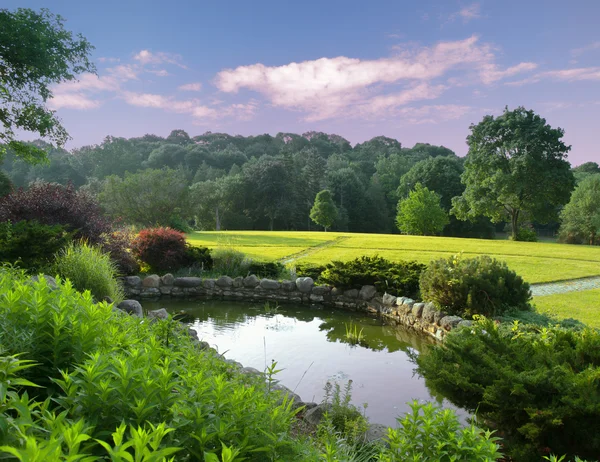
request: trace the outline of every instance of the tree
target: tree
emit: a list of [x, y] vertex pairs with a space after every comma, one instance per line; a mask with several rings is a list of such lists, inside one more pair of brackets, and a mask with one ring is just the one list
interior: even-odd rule
[[424, 235], [435, 235], [441, 233], [445, 225], [449, 222], [447, 214], [440, 205], [440, 195], [417, 183], [413, 191], [410, 192], [408, 198], [400, 200], [398, 204], [398, 212], [396, 220], [398, 228], [405, 234]]
[[460, 219], [464, 220], [481, 215], [488, 216], [494, 223], [508, 219], [512, 226], [512, 238], [516, 240], [520, 222], [525, 216], [540, 223], [545, 223], [557, 217], [558, 208], [568, 202], [574, 184], [574, 180], [567, 157], [570, 146], [565, 145], [561, 139], [564, 134], [563, 129], [550, 127], [543, 118], [529, 110], [520, 107], [512, 111], [506, 109], [500, 117], [486, 116], [478, 125], [471, 125], [471, 134], [467, 137], [468, 149], [462, 181], [466, 188], [462, 195], [454, 199], [452, 212]]
[[572, 169], [577, 183], [581, 182], [582, 180], [591, 175], [596, 174], [600, 174], [600, 166], [595, 162], [587, 162]]
[[571, 197], [570, 201], [565, 207], [560, 214], [562, 222], [560, 230], [561, 237], [570, 235], [580, 236], [592, 245], [596, 242], [597, 236], [600, 235], [600, 174], [594, 174], [583, 179], [575, 189]]
[[337, 217], [337, 210], [330, 191], [328, 190], [322, 190], [316, 195], [313, 207], [310, 212], [310, 218], [316, 223], [324, 227], [325, 233], [328, 228], [332, 226]]
[[74, 38], [72, 33], [63, 28], [64, 19], [44, 9], [39, 12], [20, 8], [13, 12], [4, 9], [0, 9], [0, 122], [2, 126], [0, 133], [0, 140], [18, 156], [32, 162], [44, 160], [46, 155], [41, 148], [15, 140], [15, 129], [38, 133], [42, 137], [62, 146], [68, 138], [68, 134], [52, 110], [46, 107], [46, 101], [52, 97], [51, 85], [75, 79], [77, 74], [95, 71], [95, 67], [88, 59], [93, 48], [85, 38], [79, 35]]

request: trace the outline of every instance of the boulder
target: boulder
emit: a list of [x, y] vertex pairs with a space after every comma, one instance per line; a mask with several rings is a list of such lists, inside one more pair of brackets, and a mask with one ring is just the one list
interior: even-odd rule
[[134, 288], [140, 289], [142, 285], [142, 281], [140, 277], [136, 276], [127, 276], [123, 278], [124, 282], [124, 286]]
[[414, 303], [413, 307], [412, 308], [412, 313], [415, 317], [419, 318], [422, 317], [423, 310], [425, 305], [424, 303]]
[[175, 278], [174, 277], [171, 273], [167, 273], [160, 278], [161, 280], [161, 285], [168, 286], [172, 286], [174, 283]]
[[446, 315], [446, 313], [442, 311], [436, 311], [434, 314], [433, 318], [433, 322], [438, 325], [442, 325], [440, 323], [441, 319], [445, 317]]
[[168, 312], [167, 312], [165, 308], [161, 308], [161, 309], [149, 311], [147, 317], [151, 319], [168, 320], [169, 318]]
[[320, 404], [307, 411], [304, 416], [304, 421], [313, 426], [317, 427], [324, 417], [324, 415], [332, 410], [332, 405], [329, 403], [323, 403], [325, 404]]
[[371, 443], [386, 438], [388, 434], [388, 426], [381, 424], [374, 423], [369, 425], [367, 430], [363, 436], [363, 441], [366, 443]]
[[318, 296], [321, 296], [329, 294], [331, 292], [331, 288], [328, 286], [314, 286], [312, 289], [311, 294]]
[[280, 384], [271, 385], [271, 392], [276, 392], [280, 393], [282, 397], [279, 401], [279, 404], [283, 403], [283, 396], [287, 396], [288, 398], [293, 400], [292, 408], [295, 409], [303, 405], [304, 404], [300, 396], [296, 394], [291, 390], [284, 386]]
[[310, 294], [309, 296], [309, 300], [312, 302], [316, 303], [320, 303], [324, 301], [324, 297], [321, 295]]
[[356, 289], [352, 289], [344, 291], [344, 297], [346, 297], [352, 299], [358, 298], [359, 294], [359, 291]]
[[312, 278], [308, 277], [301, 277], [296, 279], [296, 285], [299, 291], [305, 293], [310, 293], [314, 285], [314, 282]]
[[334, 296], [338, 296], [343, 295], [343, 291], [341, 289], [334, 287], [333, 287], [331, 291], [331, 295]]
[[285, 280], [281, 283], [284, 291], [288, 292], [292, 292], [296, 290], [296, 283], [293, 281], [289, 280]]
[[422, 316], [423, 320], [429, 323], [433, 323], [434, 321], [435, 313], [438, 311], [434, 304], [430, 302], [424, 304], [424, 306], [422, 312]]
[[146, 276], [143, 280], [141, 285], [145, 288], [158, 288], [160, 285], [160, 278], [157, 274], [153, 274], [148, 276]]
[[255, 368], [251, 367], [243, 367], [240, 372], [244, 374], [251, 375], [262, 376], [263, 374], [264, 373], [260, 371]]
[[189, 288], [199, 287], [202, 283], [202, 279], [198, 277], [177, 277], [179, 278], [175, 278], [173, 283], [176, 287]]
[[250, 288], [254, 288], [258, 286], [260, 282], [260, 281], [257, 276], [252, 274], [248, 276], [243, 279], [243, 283], [244, 287]]
[[392, 306], [396, 303], [397, 297], [387, 293], [385, 293], [382, 298], [382, 303], [387, 306]]
[[469, 320], [463, 320], [458, 323], [458, 327], [472, 327], [473, 323], [473, 321]]
[[231, 288], [233, 284], [233, 280], [231, 277], [227, 276], [221, 276], [216, 280], [215, 284], [219, 287], [224, 288]]
[[413, 299], [404, 297], [402, 304], [403, 305], [412, 309], [412, 308], [415, 303], [415, 302]]
[[202, 286], [206, 289], [212, 290], [215, 286], [215, 279], [204, 279], [202, 282]]
[[440, 326], [444, 329], [448, 331], [453, 329], [454, 328], [463, 320], [461, 317], [455, 316], [444, 316], [439, 322]]
[[280, 288], [281, 286], [279, 282], [271, 279], [265, 279], [267, 278], [260, 280], [260, 287], [264, 289], [271, 290], [276, 290]]
[[359, 298], [366, 301], [370, 300], [376, 295], [377, 291], [376, 287], [371, 285], [366, 285], [361, 288], [361, 289], [359, 293]]
[[232, 287], [235, 288], [239, 288], [243, 287], [243, 282], [244, 278], [240, 276], [237, 277], [233, 279]]
[[125, 312], [139, 317], [143, 317], [143, 310], [141, 304], [136, 300], [124, 300], [118, 304], [117, 308]]

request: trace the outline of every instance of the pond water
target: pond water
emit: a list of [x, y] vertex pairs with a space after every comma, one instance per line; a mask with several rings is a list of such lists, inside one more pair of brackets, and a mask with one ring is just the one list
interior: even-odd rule
[[[143, 302], [144, 309], [150, 310], [164, 307], [171, 313], [183, 311], [195, 320], [188, 325], [198, 332], [199, 338], [214, 347], [227, 358], [262, 371], [275, 360], [280, 371], [276, 377], [280, 383], [293, 390], [305, 401], [321, 402], [324, 396], [324, 386], [329, 381], [337, 381], [342, 386], [352, 379], [352, 402], [360, 407], [367, 402], [366, 414], [372, 422], [394, 426], [396, 417], [410, 409], [405, 403], [414, 399], [436, 401], [427, 388], [423, 379], [413, 372], [415, 366], [409, 359], [407, 351], [424, 352], [434, 341], [405, 329], [383, 325], [382, 321], [365, 314], [304, 305], [283, 305], [276, 308], [272, 301], [268, 310], [263, 302], [255, 304], [236, 302], [163, 300], [158, 302]], [[364, 339], [359, 345], [349, 345], [346, 335], [346, 328], [351, 326], [362, 332]], [[447, 402], [436, 400], [445, 407], [454, 407]]]

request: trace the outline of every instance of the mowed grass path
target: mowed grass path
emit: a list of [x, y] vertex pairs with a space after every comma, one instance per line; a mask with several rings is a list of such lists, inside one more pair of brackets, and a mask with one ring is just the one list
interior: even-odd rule
[[390, 235], [310, 232], [231, 231], [227, 232], [195, 232], [188, 235], [189, 242], [194, 245], [212, 248], [229, 246], [238, 249], [254, 259], [267, 261], [278, 260], [285, 261], [295, 257], [296, 261], [324, 264], [334, 260], [350, 260], [362, 255], [380, 255], [391, 260], [414, 260], [425, 263], [438, 258], [447, 257], [461, 252], [467, 257], [486, 254], [506, 262], [508, 266], [530, 283], [548, 282], [600, 275], [600, 247], [582, 246], [540, 242], [536, 243], [473, 239]]
[[534, 304], [538, 312], [554, 315], [558, 318], [573, 318], [594, 327], [600, 328], [600, 289], [590, 290], [543, 296], [534, 297]]

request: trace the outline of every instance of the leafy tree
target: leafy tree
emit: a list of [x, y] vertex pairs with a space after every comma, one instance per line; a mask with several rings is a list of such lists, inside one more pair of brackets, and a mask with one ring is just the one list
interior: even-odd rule
[[417, 183], [414, 190], [410, 192], [408, 198], [399, 201], [398, 206], [398, 213], [396, 219], [397, 225], [401, 232], [406, 234], [425, 235], [435, 235], [441, 233], [445, 225], [449, 222], [447, 214], [440, 205], [440, 195]]
[[574, 179], [566, 155], [570, 148], [561, 141], [565, 131], [550, 127], [543, 118], [529, 110], [520, 107], [512, 111], [506, 109], [500, 117], [486, 116], [478, 125], [471, 125], [471, 134], [466, 138], [469, 148], [462, 180], [466, 187], [463, 195], [454, 199], [452, 213], [462, 220], [481, 215], [487, 216], [495, 223], [508, 218], [512, 227], [512, 238], [516, 240], [520, 222], [525, 214], [531, 221], [545, 223], [556, 217], [558, 208], [566, 203], [574, 186]]
[[600, 233], [600, 174], [594, 174], [582, 180], [575, 189], [571, 197], [570, 201], [561, 212], [561, 216], [562, 224], [560, 230], [560, 235], [579, 235], [591, 245], [596, 244], [597, 237]]
[[324, 227], [325, 233], [333, 224], [337, 217], [337, 210], [330, 191], [328, 190], [322, 190], [316, 195], [313, 207], [310, 212], [310, 218], [316, 223]]
[[0, 197], [4, 196], [8, 194], [12, 191], [13, 185], [10, 179], [6, 173], [2, 170], [0, 170]]
[[126, 173], [124, 179], [114, 175], [106, 178], [103, 189], [99, 196], [99, 200], [108, 213], [115, 217], [121, 218], [127, 222], [144, 226], [150, 226], [159, 225], [168, 226], [174, 218], [186, 218], [189, 213], [188, 206], [188, 186], [183, 172], [170, 169], [148, 169], [134, 174]]
[[595, 162], [587, 162], [585, 163], [573, 168], [572, 170], [576, 179], [578, 183], [587, 177], [594, 174], [600, 174], [600, 166]]
[[46, 9], [36, 12], [30, 9], [19, 8], [15, 11], [0, 9], [0, 121], [2, 128], [0, 132], [0, 141], [14, 151], [15, 155], [32, 162], [40, 161], [45, 159], [44, 151], [36, 146], [15, 140], [15, 130], [35, 132], [61, 146], [68, 138], [68, 134], [52, 110], [46, 108], [46, 101], [52, 97], [51, 85], [75, 79], [77, 74], [95, 71], [95, 67], [89, 60], [89, 55], [93, 48], [82, 35], [74, 35], [63, 28], [64, 19]]

